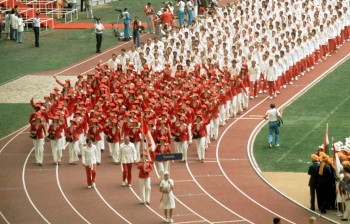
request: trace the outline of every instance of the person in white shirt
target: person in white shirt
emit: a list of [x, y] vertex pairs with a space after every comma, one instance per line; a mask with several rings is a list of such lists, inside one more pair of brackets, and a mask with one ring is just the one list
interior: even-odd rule
[[276, 88], [275, 83], [277, 79], [277, 70], [273, 63], [273, 59], [270, 59], [269, 61], [269, 65], [267, 66], [265, 71], [266, 79], [268, 84], [269, 92], [270, 99], [273, 99], [273, 96], [275, 96]]
[[272, 142], [273, 134], [275, 134], [275, 147], [279, 147], [279, 124], [278, 120], [281, 120], [282, 118], [282, 112], [280, 112], [276, 107], [274, 103], [270, 104], [270, 109], [267, 111], [265, 116], [263, 118], [269, 121], [269, 131], [268, 140], [269, 148], [272, 148]]
[[255, 60], [252, 60], [250, 66], [248, 66], [248, 73], [250, 76], [250, 80], [252, 83], [252, 85], [250, 85], [254, 88], [251, 88], [250, 95], [250, 99], [254, 99], [252, 98], [257, 97], [258, 89], [258, 84], [260, 76], [261, 73], [260, 68], [257, 64]]
[[132, 185], [131, 186], [132, 176], [132, 163], [137, 162], [136, 159], [136, 149], [133, 143], [130, 142], [129, 136], [125, 136], [124, 138], [124, 142], [120, 145], [120, 148], [119, 161], [121, 161], [123, 170], [123, 174], [122, 179], [123, 179], [122, 186], [126, 186], [127, 184], [130, 188]]
[[186, 5], [184, 1], [182, 0], [180, 0], [177, 4], [179, 12], [179, 20], [180, 26], [181, 28], [184, 24], [185, 8]]
[[107, 63], [109, 68], [112, 69], [112, 67], [115, 71], [116, 70], [118, 65], [120, 62], [117, 58], [117, 54], [115, 53], [114, 53], [113, 52], [112, 57]]
[[100, 23], [100, 18], [97, 18], [96, 21], [95, 25], [96, 41], [97, 42], [96, 45], [96, 53], [101, 53], [102, 37], [102, 35], [104, 28], [103, 24]]
[[89, 138], [86, 139], [86, 144], [87, 144], [82, 150], [82, 163], [85, 168], [87, 177], [88, 188], [91, 189], [89, 188], [95, 187], [96, 170], [97, 154], [97, 150], [96, 146], [92, 144], [92, 140]]
[[17, 26], [18, 26], [17, 33], [17, 41], [18, 43], [22, 43], [23, 42], [23, 38], [24, 24], [22, 16], [22, 14], [20, 14], [18, 15]]

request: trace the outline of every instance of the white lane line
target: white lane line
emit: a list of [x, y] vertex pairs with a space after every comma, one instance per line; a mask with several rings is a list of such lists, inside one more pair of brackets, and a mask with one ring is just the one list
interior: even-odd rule
[[[175, 200], [179, 202], [179, 203], [190, 211], [194, 214], [198, 216], [198, 217], [202, 219], [202, 223], [204, 221], [208, 223], [213, 223], [211, 222], [207, 219], [202, 216], [193, 210], [180, 200], [176, 197], [176, 194], [174, 194], [174, 196]], [[154, 162], [154, 169], [153, 169], [155, 172], [157, 177], [159, 178], [159, 174], [158, 174], [156, 165]], [[165, 220], [165, 218], [162, 219]], [[176, 184], [176, 181], [175, 182]]]
[[28, 199], [32, 206], [35, 210], [41, 217], [45, 222], [49, 224], [50, 223], [42, 214], [37, 208], [31, 199], [31, 198], [27, 190], [26, 186], [25, 175], [26, 165], [31, 154], [34, 150], [34, 146], [29, 153], [24, 163], [22, 171], [22, 181], [25, 193]]
[[[217, 163], [221, 171], [229, 183], [238, 191], [244, 196], [251, 201], [262, 208], [276, 216], [282, 217], [280, 215], [269, 209], [255, 200], [249, 196], [236, 185], [235, 185], [227, 175], [222, 166], [220, 161], [219, 154], [220, 144], [223, 138], [226, 133], [234, 124], [240, 120], [240, 118], [238, 118], [238, 119], [231, 123], [223, 132], [218, 141], [218, 143], [216, 149], [216, 157], [218, 158]], [[259, 106], [263, 103], [269, 98], [267, 97], [266, 97], [258, 103], [243, 114], [242, 113], [242, 117], [244, 116], [254, 109]], [[293, 224], [295, 223], [285, 218], [282, 218], [285, 220], [290, 223], [294, 223]]]
[[3, 218], [6, 223], [6, 224], [10, 224], [10, 223], [5, 217], [1, 211], [0, 210], [0, 214], [2, 218]]
[[124, 217], [113, 208], [105, 199], [100, 193], [96, 185], [95, 188], [94, 188], [96, 192], [105, 204], [116, 214], [126, 222], [126, 223], [131, 224], [131, 222], [130, 222]]
[[188, 163], [186, 163], [186, 166], [189, 173], [192, 178], [199, 188], [210, 198], [218, 204], [229, 212], [237, 216], [243, 220], [252, 224], [254, 223], [250, 221], [237, 213], [233, 211], [229, 208], [223, 204], [210, 194], [208, 193], [196, 179], [192, 173], [189, 167]]
[[[90, 222], [82, 215], [79, 212], [71, 203], [66, 196], [62, 189], [60, 182], [59, 175], [58, 171], [59, 165], [56, 165], [56, 178], [57, 184], [61, 193], [65, 200], [78, 216], [82, 218], [86, 223], [90, 224]], [[65, 147], [67, 147], [68, 144], [67, 143]]]
[[[291, 201], [303, 208], [312, 212], [316, 215], [320, 215], [320, 214], [312, 211], [308, 208], [298, 202], [282, 192], [275, 187], [262, 176], [261, 171], [254, 157], [253, 148], [254, 143], [257, 135], [264, 125], [265, 125], [266, 121], [261, 121], [256, 127], [251, 134], [248, 141], [247, 147], [247, 151], [249, 159], [250, 162], [253, 168], [258, 175], [263, 181], [277, 192], [279, 193]], [[342, 63], [350, 57], [350, 53], [349, 53], [328, 69], [320, 76], [317, 78], [294, 96], [287, 101], [282, 105], [281, 104], [281, 108], [283, 108], [291, 104], [307, 91], [315, 85]], [[321, 216], [324, 218], [329, 221], [333, 223], [337, 223], [337, 222], [324, 216]]]
[[14, 132], [14, 133], [18, 131], [20, 131], [9, 140], [8, 141], [0, 150], [0, 155], [2, 152], [10, 142], [11, 142], [19, 135], [28, 127], [30, 126], [28, 125], [24, 127], [23, 127], [20, 129]]
[[1, 138], [0, 137], [0, 141], [1, 141], [6, 138], [7, 138], [12, 135], [19, 131], [20, 131], [25, 128], [29, 127], [30, 125], [29, 124], [25, 126], [7, 135]]
[[[145, 204], [145, 206], [149, 209], [155, 214], [162, 219], [163, 219], [162, 215], [161, 215], [153, 209], [148, 205]], [[141, 202], [141, 198], [139, 197], [132, 187], [130, 187], [131, 192], [134, 194], [137, 199]]]

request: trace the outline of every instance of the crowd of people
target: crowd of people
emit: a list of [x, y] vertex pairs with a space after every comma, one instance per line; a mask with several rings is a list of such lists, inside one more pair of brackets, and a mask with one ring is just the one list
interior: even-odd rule
[[[23, 34], [25, 25], [23, 20], [23, 16], [18, 11], [18, 6], [16, 6], [10, 10], [5, 10], [3, 11], [0, 6], [0, 39], [11, 40], [15, 41], [18, 43], [23, 43]], [[4, 34], [5, 38], [3, 38], [2, 34]]]
[[[63, 150], [67, 141], [69, 150], [69, 163], [74, 164], [78, 163], [80, 153], [89, 148], [97, 148], [89, 151], [97, 165], [101, 163], [101, 152], [108, 149], [113, 162], [123, 164], [122, 186], [131, 185], [131, 175], [132, 163], [142, 161], [141, 157], [146, 153], [148, 161], [155, 162], [155, 155], [176, 152], [182, 153], [184, 164], [188, 161], [187, 153], [190, 144], [195, 142], [199, 162], [205, 162], [205, 154], [210, 142], [217, 140], [220, 126], [225, 126], [229, 118], [237, 116], [247, 109], [251, 100], [267, 92], [270, 99], [277, 97], [283, 89], [292, 84], [321, 62], [334, 54], [341, 45], [350, 38], [350, 26], [349, 2], [332, 0], [326, 1], [309, 0], [299, 1], [246, 1], [240, 0], [222, 7], [206, 11], [206, 16], [202, 19], [195, 17], [191, 25], [176, 28], [169, 24], [169, 31], [161, 39], [157, 36], [148, 39], [138, 47], [133, 45], [131, 50], [122, 49], [120, 54], [113, 53], [112, 58], [105, 64], [99, 63], [93, 72], [78, 75], [75, 83], [68, 79], [63, 82], [55, 77], [56, 81], [62, 88], [57, 87], [42, 101], [30, 101], [35, 110], [29, 119], [37, 164], [42, 165], [45, 138], [50, 140], [54, 163], [60, 164]], [[169, 171], [169, 161], [158, 161], [158, 171], [162, 181]], [[93, 174], [89, 170], [97, 171], [91, 162], [87, 169], [88, 176]], [[170, 12], [171, 8], [165, 8], [163, 12]], [[93, 186], [94, 181], [90, 179], [89, 186]], [[168, 183], [162, 187], [169, 189]]]
[[350, 162], [349, 158], [350, 146], [350, 137], [345, 139], [345, 142], [339, 141], [333, 144], [332, 145], [332, 155], [325, 154], [325, 145], [318, 146], [317, 152], [311, 155], [312, 164], [309, 167], [308, 173], [310, 176], [309, 182], [310, 194], [310, 209], [315, 211], [317, 205], [321, 213], [325, 214], [329, 210], [337, 209], [337, 216], [341, 217], [341, 221], [348, 221], [350, 217]]

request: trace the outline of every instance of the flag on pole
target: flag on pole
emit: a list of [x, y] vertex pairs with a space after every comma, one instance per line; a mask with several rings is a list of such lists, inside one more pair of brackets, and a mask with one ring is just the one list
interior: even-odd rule
[[148, 128], [148, 126], [145, 120], [144, 119], [143, 115], [141, 118], [141, 129], [142, 133], [144, 136], [148, 144], [148, 147], [150, 147], [152, 151], [155, 151], [155, 147], [156, 147], [152, 136]]
[[329, 154], [330, 147], [329, 145], [328, 130], [328, 124], [327, 122], [326, 130], [324, 135], [323, 146], [323, 152], [325, 152], [328, 156]]

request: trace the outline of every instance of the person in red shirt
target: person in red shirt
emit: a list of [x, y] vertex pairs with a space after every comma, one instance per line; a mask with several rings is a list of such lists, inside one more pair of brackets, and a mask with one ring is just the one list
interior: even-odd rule
[[150, 175], [150, 174], [152, 170], [152, 162], [147, 159], [148, 158], [148, 154], [147, 151], [143, 151], [141, 159], [138, 163], [137, 169], [138, 167], [139, 171], [139, 181], [140, 191], [141, 203], [143, 204], [150, 205], [151, 184]]
[[120, 163], [119, 159], [120, 147], [121, 136], [120, 135], [120, 127], [117, 119], [113, 119], [112, 121], [112, 125], [108, 130], [106, 133], [107, 138], [106, 136], [107, 141], [110, 145], [110, 149], [112, 150], [112, 161], [118, 165]]
[[161, 23], [164, 27], [164, 25], [168, 25], [172, 23], [172, 17], [173, 17], [171, 13], [170, 14], [166, 8], [165, 9], [164, 7], [163, 12], [160, 17]]
[[139, 123], [137, 121], [133, 121], [131, 131], [129, 136], [130, 138], [130, 143], [131, 141], [134, 145], [136, 150], [136, 161], [139, 161], [140, 159], [141, 140], [141, 128], [139, 127]]
[[207, 135], [206, 124], [203, 123], [203, 119], [201, 115], [199, 114], [197, 114], [195, 123], [193, 123], [192, 127], [193, 139], [195, 139], [197, 149], [197, 153], [200, 161], [203, 163], [205, 158], [205, 138]]
[[62, 152], [63, 148], [64, 150], [64, 138], [63, 133], [64, 127], [62, 123], [60, 123], [59, 119], [56, 115], [53, 119], [53, 123], [49, 126], [48, 131], [49, 135], [46, 137], [50, 140], [52, 153], [54, 163], [59, 165], [61, 164]]
[[80, 151], [79, 144], [79, 129], [78, 122], [77, 118], [73, 118], [75, 119], [71, 120], [71, 124], [69, 128], [68, 127], [65, 134], [66, 136], [66, 141], [68, 142], [69, 154], [69, 163], [73, 165], [76, 165], [76, 162], [80, 160], [79, 159], [78, 155]]
[[[166, 143], [167, 138], [165, 136], [161, 136], [163, 137], [159, 138], [160, 143], [157, 146], [155, 151], [156, 155], [161, 154], [170, 154], [171, 152], [169, 143]], [[169, 172], [170, 166], [170, 165], [169, 161], [159, 161], [157, 162], [158, 166], [158, 171], [160, 180], [163, 180], [163, 176], [165, 171]]]
[[148, 3], [144, 8], [144, 14], [145, 12], [148, 28], [148, 33], [152, 33], [152, 34], [154, 33], [153, 18], [154, 8], [152, 6], [150, 2], [148, 2]]
[[36, 164], [37, 164], [40, 166], [42, 166], [43, 161], [44, 149], [44, 140], [46, 135], [46, 131], [45, 126], [42, 121], [43, 118], [41, 116], [37, 116], [35, 120], [31, 125], [30, 132], [31, 135], [30, 136], [33, 140], [34, 149], [35, 153]]

